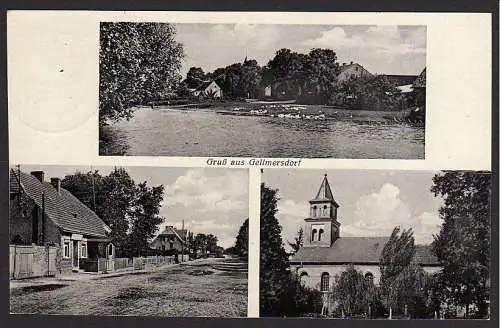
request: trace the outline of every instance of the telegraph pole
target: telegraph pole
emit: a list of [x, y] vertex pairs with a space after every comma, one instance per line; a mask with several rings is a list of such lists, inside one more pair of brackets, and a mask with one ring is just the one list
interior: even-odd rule
[[[181, 262], [183, 262], [184, 258], [184, 245], [186, 238], [185, 234], [184, 236], [183, 234], [183, 239], [181, 245], [182, 249], [181, 254]], [[184, 220], [182, 220], [182, 230], [181, 230], [184, 235]]]

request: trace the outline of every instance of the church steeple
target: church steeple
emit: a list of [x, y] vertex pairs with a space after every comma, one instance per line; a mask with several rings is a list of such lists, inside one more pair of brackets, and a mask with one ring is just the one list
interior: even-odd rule
[[325, 172], [323, 180], [317, 193], [315, 198], [310, 201], [311, 202], [318, 202], [331, 201], [336, 207], [340, 207], [339, 206], [334, 199], [333, 194], [330, 187], [327, 176]]
[[332, 245], [339, 236], [339, 232], [340, 224], [337, 220], [337, 210], [340, 205], [335, 201], [326, 173], [315, 197], [309, 201], [310, 205], [310, 213], [309, 217], [305, 219], [306, 225], [305, 234], [306, 232], [306, 238], [304, 246], [329, 247]]

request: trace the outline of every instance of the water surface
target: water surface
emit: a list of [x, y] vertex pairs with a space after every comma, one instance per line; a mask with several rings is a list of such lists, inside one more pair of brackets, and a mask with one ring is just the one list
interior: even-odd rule
[[129, 146], [126, 155], [156, 156], [243, 157], [279, 157], [368, 159], [372, 158], [403, 159], [424, 159], [424, 128], [400, 123], [380, 123], [358, 122], [350, 120], [307, 120], [250, 116], [237, 116], [216, 114], [213, 109], [199, 110], [180, 110], [139, 108], [130, 121], [121, 121], [110, 126], [118, 137]]

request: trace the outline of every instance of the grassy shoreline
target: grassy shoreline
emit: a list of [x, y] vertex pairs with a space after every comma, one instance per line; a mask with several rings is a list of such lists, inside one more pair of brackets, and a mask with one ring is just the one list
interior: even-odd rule
[[[268, 116], [282, 114], [296, 114], [313, 116], [323, 114], [327, 119], [338, 120], [346, 120], [359, 121], [371, 123], [402, 123], [410, 121], [411, 117], [411, 109], [407, 109], [398, 111], [379, 111], [361, 110], [345, 109], [337, 107], [324, 105], [279, 104], [248, 103], [243, 101], [227, 101], [225, 102], [205, 102], [177, 105], [163, 105], [155, 106], [154, 109], [200, 110], [200, 109], [211, 110], [217, 110], [226, 114], [243, 115], [251, 116], [251, 112], [260, 110], [262, 111], [266, 110], [267, 112], [259, 116]], [[420, 119], [412, 120], [422, 123], [422, 115]]]

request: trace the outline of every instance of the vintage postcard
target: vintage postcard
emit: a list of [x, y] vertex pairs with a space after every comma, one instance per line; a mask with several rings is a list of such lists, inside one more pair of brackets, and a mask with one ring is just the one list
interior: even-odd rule
[[200, 169], [102, 166], [88, 167], [20, 165], [10, 168], [10, 214], [9, 218], [10, 290], [10, 312], [18, 314], [107, 315], [205, 317], [247, 317], [248, 271], [248, 174], [246, 170]]
[[119, 315], [173, 317], [301, 317], [339, 319], [485, 319], [490, 317], [491, 98], [491, 15], [478, 13], [375, 13], [10, 11], [7, 18], [8, 114], [10, 175], [9, 252], [10, 313], [14, 314]]

